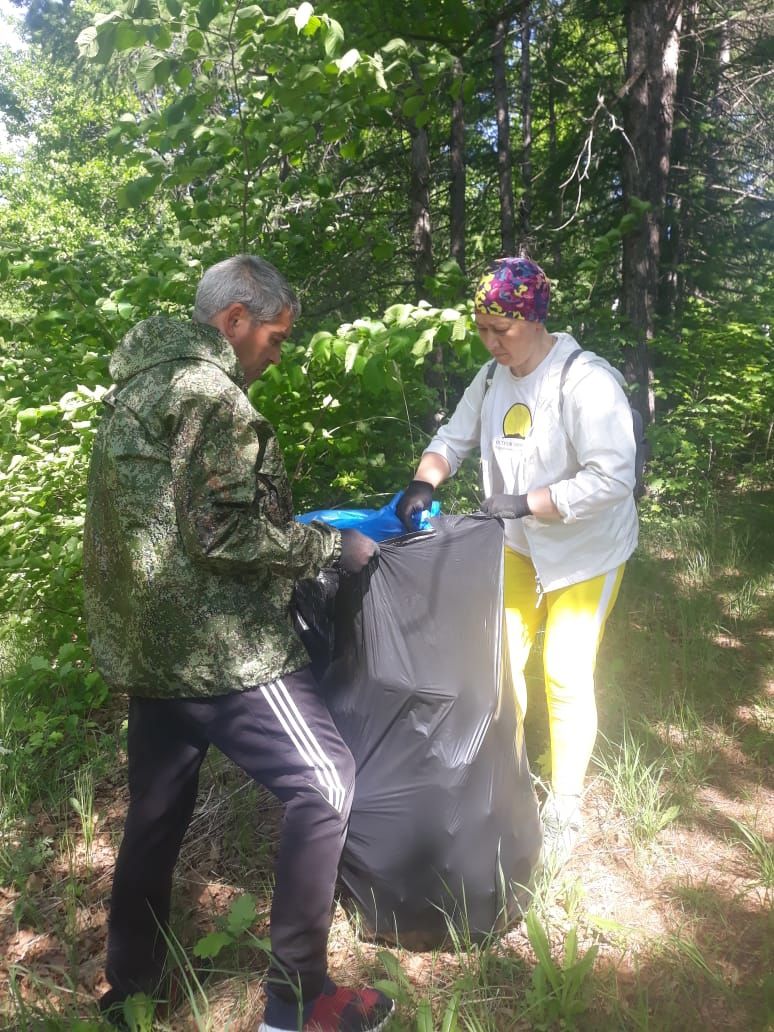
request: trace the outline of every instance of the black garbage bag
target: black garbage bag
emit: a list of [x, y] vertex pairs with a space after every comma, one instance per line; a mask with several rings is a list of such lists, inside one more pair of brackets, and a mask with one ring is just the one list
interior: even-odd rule
[[[465, 937], [477, 942], [492, 932], [505, 930], [520, 918], [529, 898], [528, 886], [541, 844], [540, 824], [502, 638], [502, 526], [495, 519], [460, 516], [434, 519], [434, 531], [383, 542], [377, 568], [363, 576], [341, 578], [335, 597], [334, 653], [322, 680], [328, 706], [357, 764], [356, 789], [340, 874], [345, 901], [356, 911], [367, 933], [417, 949], [437, 948], [446, 940], [449, 920]], [[321, 667], [327, 662], [330, 637], [323, 641], [335, 584], [318, 580], [309, 615], [322, 648], [316, 655]]]

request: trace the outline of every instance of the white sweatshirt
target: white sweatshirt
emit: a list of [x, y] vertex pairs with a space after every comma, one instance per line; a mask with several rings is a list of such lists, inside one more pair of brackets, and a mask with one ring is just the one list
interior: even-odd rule
[[634, 495], [635, 446], [630, 406], [622, 389], [623, 377], [603, 358], [588, 352], [575, 361], [568, 372], [561, 409], [559, 385], [564, 361], [579, 346], [571, 335], [558, 332], [555, 345], [537, 369], [524, 378], [515, 377], [507, 367], [498, 365], [487, 392], [486, 382], [490, 361], [483, 365], [464, 394], [448, 423], [442, 426], [425, 451], [444, 456], [454, 475], [464, 458], [479, 446], [485, 496], [501, 492], [519, 494], [546, 486], [562, 519], [528, 516], [520, 520], [505, 520], [506, 545], [532, 558], [542, 590], [549, 591], [598, 576], [619, 566], [634, 552], [638, 537], [638, 523]]

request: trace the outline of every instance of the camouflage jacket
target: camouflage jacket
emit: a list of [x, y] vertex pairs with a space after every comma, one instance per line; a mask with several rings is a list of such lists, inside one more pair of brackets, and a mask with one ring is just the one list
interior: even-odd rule
[[195, 697], [219, 695], [263, 683], [305, 666], [309, 657], [290, 625], [289, 608], [294, 580], [314, 575], [340, 554], [340, 533], [318, 522], [307, 526], [293, 522], [291, 491], [273, 427], [250, 405], [239, 365], [228, 341], [213, 327], [155, 317], [139, 324], [127, 334], [111, 358], [110, 369], [115, 385], [105, 397], [107, 409], [96, 437], [90, 466], [84, 540], [84, 579], [86, 619], [96, 665], [111, 688], [146, 697]]

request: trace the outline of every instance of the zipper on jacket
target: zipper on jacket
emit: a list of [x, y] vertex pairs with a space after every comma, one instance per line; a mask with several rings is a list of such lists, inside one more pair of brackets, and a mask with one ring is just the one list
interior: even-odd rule
[[540, 577], [539, 573], [536, 572], [535, 576], [537, 597], [535, 608], [537, 609], [540, 607], [543, 597], [545, 593]]

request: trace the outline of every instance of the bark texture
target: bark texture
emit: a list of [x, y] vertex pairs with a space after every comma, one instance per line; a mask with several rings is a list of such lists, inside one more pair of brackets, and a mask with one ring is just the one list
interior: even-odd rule
[[506, 42], [509, 24], [508, 20], [504, 18], [496, 21], [492, 51], [493, 65], [493, 78], [497, 125], [497, 161], [499, 185], [502, 254], [507, 256], [515, 254], [516, 242], [514, 204], [511, 165], [510, 124], [508, 92], [506, 68]]
[[454, 64], [454, 76], [457, 93], [452, 105], [450, 139], [450, 253], [464, 273], [465, 270], [466, 169], [464, 148], [465, 142], [464, 101], [462, 90], [463, 80], [463, 68], [460, 59], [456, 58]]
[[662, 232], [669, 174], [677, 79], [682, 0], [630, 0], [626, 5], [627, 53], [627, 80], [634, 82], [625, 102], [624, 124], [629, 145], [623, 144], [623, 187], [625, 200], [636, 198], [650, 205], [639, 230], [623, 238], [623, 310], [634, 331], [637, 343], [626, 352], [626, 373], [630, 383], [636, 385], [635, 402], [647, 421], [655, 416], [649, 342], [653, 339], [658, 295]]
[[411, 141], [411, 167], [410, 198], [414, 260], [414, 278], [418, 296], [422, 294], [425, 278], [432, 274], [433, 268], [432, 241], [430, 211], [430, 164], [428, 134], [425, 127], [417, 127], [412, 125], [410, 129]]
[[530, 251], [531, 216], [532, 198], [532, 96], [530, 36], [531, 30], [529, 0], [524, 0], [521, 10], [521, 72], [520, 81], [521, 89], [522, 151], [521, 171], [522, 191], [519, 208], [520, 250], [526, 253]]

